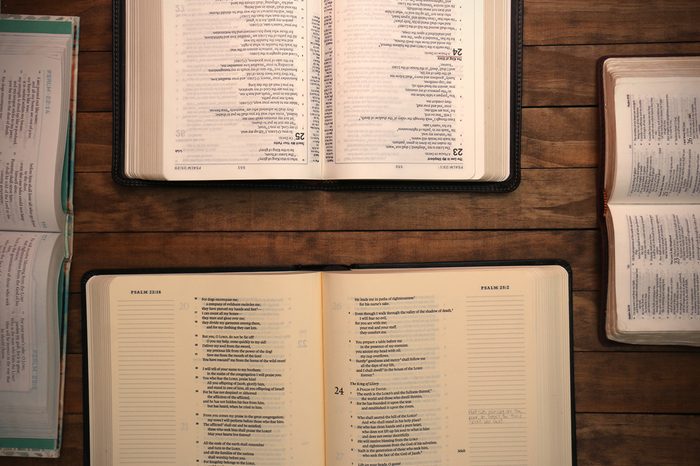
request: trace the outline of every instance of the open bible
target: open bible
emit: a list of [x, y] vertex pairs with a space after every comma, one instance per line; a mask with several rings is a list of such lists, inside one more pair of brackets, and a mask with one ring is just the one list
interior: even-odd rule
[[72, 189], [76, 99], [78, 17], [61, 17], [0, 15], [0, 300], [0, 455], [35, 456], [59, 456], [66, 327], [68, 305], [68, 275], [72, 252]]
[[449, 0], [437, 3], [414, 0], [284, 0], [279, 2], [195, 0], [161, 1], [115, 0], [116, 35], [115, 82], [120, 104], [115, 119], [115, 180], [128, 184], [143, 184], [137, 180], [200, 181], [234, 181], [243, 186], [311, 187], [324, 189], [384, 187], [434, 189], [510, 190], [518, 184], [520, 46], [522, 0]]
[[276, 270], [221, 273], [92, 273], [84, 277], [87, 345], [86, 451], [92, 465], [146, 464], [155, 459], [169, 464], [338, 465], [480, 464], [558, 466], [573, 464], [573, 452], [570, 321], [570, 276], [567, 269], [553, 262], [470, 266], [352, 268], [328, 267], [326, 271]]
[[606, 328], [609, 338], [630, 343], [683, 344], [700, 345], [700, 57], [639, 57], [609, 58], [602, 63], [603, 112], [605, 141], [604, 214], [608, 253], [607, 313]]

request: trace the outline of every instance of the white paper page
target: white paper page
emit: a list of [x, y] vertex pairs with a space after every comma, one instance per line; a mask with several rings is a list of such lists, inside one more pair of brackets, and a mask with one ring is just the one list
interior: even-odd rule
[[0, 232], [0, 337], [0, 437], [41, 438], [55, 438], [57, 426], [57, 400], [59, 388], [58, 374], [59, 356], [57, 285], [58, 270], [63, 256], [63, 235], [48, 233]]
[[568, 368], [568, 320], [561, 299], [567, 295], [559, 285], [547, 289], [558, 300], [557, 309], [540, 314], [535, 309], [538, 284], [531, 276], [504, 267], [490, 270], [392, 271], [381, 273], [329, 273], [324, 276], [324, 319], [327, 432], [327, 465], [360, 464], [370, 466], [390, 464], [398, 466], [437, 464], [481, 465], [479, 464], [557, 466], [571, 463]]
[[484, 157], [483, 111], [484, 105], [484, 7], [483, 0], [465, 2], [456, 0], [434, 3], [417, 0], [336, 0], [327, 4], [325, 21], [333, 31], [332, 63], [325, 63], [333, 72], [332, 88], [324, 92], [332, 94], [333, 107], [325, 111], [331, 113], [332, 131], [325, 127], [326, 147], [333, 149], [333, 163], [326, 165], [326, 178], [466, 179], [483, 175], [483, 161], [478, 171], [476, 160]]
[[56, 49], [46, 49], [47, 55], [20, 53], [12, 44], [4, 48], [0, 47], [0, 144], [0, 178], [2, 182], [0, 193], [0, 228], [10, 230], [60, 231], [65, 220], [60, 208], [60, 172], [63, 166], [66, 130], [65, 120], [62, 124], [63, 101], [62, 90], [63, 63]]
[[32, 278], [33, 267], [40, 240], [36, 234], [16, 234], [8, 232], [0, 232], [0, 284], [2, 293], [0, 307], [0, 333], [2, 344], [0, 348], [0, 391], [29, 391], [32, 386], [33, 362], [36, 349], [35, 307], [43, 303], [35, 303], [35, 284]]
[[610, 196], [610, 202], [647, 204], [652, 203], [678, 203], [699, 202], [700, 196], [700, 78], [673, 78], [658, 77], [654, 78], [620, 78], [615, 87], [616, 151], [615, 186]]
[[687, 331], [700, 330], [700, 244], [697, 240], [700, 236], [700, 205], [666, 205], [644, 206], [628, 205], [624, 206], [608, 205], [614, 226], [615, 291], [618, 326], [620, 330], [656, 331], [673, 330]]
[[120, 276], [113, 280], [110, 291], [113, 464], [150, 463], [157, 460], [180, 465], [230, 463], [265, 465], [323, 465], [323, 427], [320, 280], [317, 274], [294, 274], [222, 275], [199, 274], [160, 276]]
[[164, 59], [164, 172], [167, 179], [278, 179], [291, 178], [310, 179], [320, 177], [319, 130], [320, 0], [283, 0], [279, 2], [195, 0], [163, 1]]

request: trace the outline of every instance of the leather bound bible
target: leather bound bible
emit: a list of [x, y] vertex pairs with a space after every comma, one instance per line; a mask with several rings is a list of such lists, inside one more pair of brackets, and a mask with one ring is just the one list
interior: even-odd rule
[[86, 434], [87, 462], [101, 466], [148, 463], [154, 459], [171, 464], [280, 464], [306, 466], [338, 465], [479, 464], [561, 466], [575, 463], [574, 445], [571, 346], [571, 277], [567, 265], [557, 262], [520, 263], [452, 263], [216, 271], [164, 271], [92, 272], [84, 278], [87, 383]]
[[607, 299], [606, 332], [611, 339], [628, 343], [700, 345], [700, 56], [612, 57], [601, 62], [601, 90], [604, 143], [603, 217], [605, 244], [607, 251]]
[[276, 3], [203, 0], [153, 1], [115, 0], [115, 129], [113, 178], [126, 186], [175, 182], [182, 184], [214, 183], [234, 186], [309, 189], [383, 189], [505, 191], [515, 189], [519, 181], [522, 23], [522, 0], [451, 0], [438, 3], [410, 0], [391, 7], [369, 0], [339, 1], [293, 0]]

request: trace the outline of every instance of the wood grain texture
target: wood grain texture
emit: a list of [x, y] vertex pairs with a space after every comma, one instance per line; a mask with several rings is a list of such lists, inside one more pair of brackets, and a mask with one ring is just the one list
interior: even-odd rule
[[592, 169], [570, 170], [530, 170], [523, 172], [521, 185], [515, 192], [494, 196], [490, 194], [403, 192], [352, 192], [239, 190], [230, 188], [191, 189], [174, 187], [122, 187], [112, 183], [110, 175], [102, 173], [77, 173], [76, 178], [76, 229], [86, 232], [128, 231], [231, 231], [378, 230], [473, 229], [525, 229], [544, 224], [551, 228], [593, 228], [597, 227], [595, 189], [596, 172]]
[[576, 108], [555, 107], [551, 108], [524, 108], [522, 115], [521, 155], [524, 168], [571, 168], [594, 167], [598, 166], [599, 152], [599, 121], [597, 108]]
[[75, 164], [76, 172], [111, 172], [112, 145], [112, 114], [108, 112], [78, 112], [77, 117]]
[[578, 466], [697, 466], [700, 455], [700, 416], [676, 415], [633, 415], [578, 414], [576, 417], [577, 427]]
[[83, 404], [82, 355], [76, 354], [67, 354], [66, 359], [66, 380], [64, 398], [64, 404], [63, 409], [65, 414], [83, 413]]
[[80, 53], [79, 60], [78, 85], [78, 94], [77, 107], [79, 112], [111, 111], [112, 107], [112, 91], [111, 66], [112, 54], [109, 52], [86, 52]]
[[526, 47], [524, 51], [523, 78], [523, 105], [528, 106], [597, 106], [596, 85], [596, 62], [601, 57], [609, 55], [634, 55], [700, 53], [700, 42], [687, 43], [603, 45], [564, 46], [546, 46]]
[[[524, 41], [526, 45], [622, 43], [637, 42], [681, 42], [700, 41], [700, 4], [686, 0], [649, 0], [642, 2], [635, 0], [524, 0], [525, 16]], [[33, 14], [72, 15], [81, 16], [81, 49], [85, 51], [112, 51], [111, 22], [112, 0], [75, 0], [59, 2], [51, 0], [2, 0], [2, 12]]]
[[1, 0], [3, 13], [67, 14], [81, 16], [75, 204], [76, 214], [75, 256], [71, 280], [63, 450], [61, 460], [0, 459], [2, 465], [82, 465], [83, 442], [80, 277], [85, 271], [98, 268], [266, 266], [319, 263], [394, 262], [545, 258], [559, 257], [572, 263], [574, 286], [574, 340], [577, 455], [580, 465], [694, 465], [700, 460], [700, 348], [626, 345], [609, 341], [603, 336], [600, 287], [600, 236], [597, 230], [595, 182], [598, 162], [598, 127], [595, 62], [605, 54], [700, 53], [700, 1], [684, 0], [525, 0], [522, 154], [523, 183], [513, 194], [497, 195], [406, 193], [307, 193], [221, 189], [128, 189], [114, 185], [110, 177], [112, 140], [111, 0]]
[[525, 0], [525, 25], [524, 42], [529, 45], [560, 44], [590, 44], [636, 42], [681, 42], [700, 41], [700, 2], [691, 2], [682, 0]]
[[700, 397], [696, 396], [700, 389], [700, 352], [647, 353], [577, 352], [574, 357], [576, 393], [576, 412], [639, 413], [700, 413]]
[[319, 232], [249, 232], [244, 234], [231, 232], [195, 233], [77, 233], [75, 237], [76, 251], [71, 274], [71, 291], [79, 292], [81, 276], [89, 270], [107, 268], [203, 267], [230, 267], [287, 266], [299, 264], [345, 264], [403, 262], [501, 260], [559, 258], [569, 261], [573, 269], [574, 290], [594, 290], [599, 288], [599, 234], [596, 230], [497, 231]]

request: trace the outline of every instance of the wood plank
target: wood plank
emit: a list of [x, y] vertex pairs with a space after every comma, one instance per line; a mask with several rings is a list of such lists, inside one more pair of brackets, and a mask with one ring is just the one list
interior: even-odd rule
[[82, 368], [82, 355], [78, 354], [68, 354], [66, 357], [66, 369], [65, 382], [64, 403], [63, 410], [65, 414], [83, 413], [83, 393], [82, 389], [83, 385]]
[[700, 399], [697, 395], [700, 389], [700, 353], [622, 353], [600, 352], [577, 352], [574, 356], [576, 405], [577, 412], [638, 413], [700, 413]]
[[117, 186], [106, 173], [77, 173], [75, 183], [75, 203], [80, 213], [76, 217], [76, 230], [83, 232], [128, 231], [245, 231], [364, 230], [483, 229], [558, 228], [595, 228], [596, 224], [595, 169], [549, 170], [525, 170], [521, 185], [515, 192], [504, 194], [399, 192], [350, 192], [239, 190], [227, 188], [208, 188], [186, 189], [179, 187], [138, 188]]
[[83, 352], [82, 324], [81, 297], [81, 293], [70, 293], [69, 304], [68, 323], [67, 346], [66, 350], [68, 354], [79, 354]]
[[563, 168], [594, 167], [598, 166], [599, 152], [599, 122], [597, 108], [524, 108], [522, 115], [523, 126], [521, 137], [521, 155], [523, 168]]
[[[559, 1], [545, 0], [525, 0], [525, 17], [524, 40], [527, 45], [566, 44], [591, 44], [633, 42], [679, 42], [700, 41], [700, 33], [696, 25], [700, 22], [700, 3], [684, 0], [653, 0], [642, 2], [635, 0], [563, 0]], [[3, 5], [3, 13], [74, 15], [81, 17], [81, 49], [87, 51], [112, 51], [112, 29], [111, 0], [75, 0], [60, 2], [41, 0], [30, 2], [23, 0], [6, 0]]]
[[75, 172], [111, 172], [112, 145], [112, 114], [107, 112], [78, 112], [77, 117], [75, 167]]
[[90, 111], [111, 111], [112, 107], [112, 86], [111, 63], [112, 56], [111, 52], [81, 52], [79, 57], [78, 96], [77, 106], [79, 111], [85, 112]]
[[71, 291], [79, 292], [81, 276], [88, 270], [110, 268], [199, 267], [255, 267], [303, 264], [342, 264], [365, 263], [526, 259], [559, 258], [566, 260], [572, 265], [575, 290], [597, 290], [599, 285], [599, 233], [595, 230], [580, 231], [554, 230], [550, 231], [466, 231], [388, 232], [321, 232], [305, 233], [283, 232], [276, 233], [252, 232], [245, 234], [226, 232], [198, 233], [76, 233], [74, 240], [76, 246], [71, 275]]
[[578, 414], [576, 418], [577, 446], [578, 465], [651, 466], [669, 465], [677, 466], [697, 466], [700, 455], [700, 416], [674, 415], [630, 415]]
[[2, 13], [67, 16], [80, 16], [80, 34], [79, 45], [81, 51], [112, 51], [112, 0], [72, 0], [68, 1], [44, 0], [2, 0]]
[[[524, 42], [529, 45], [566, 44], [590, 44], [644, 42], [681, 42], [700, 41], [700, 32], [697, 25], [700, 21], [700, 3], [684, 0], [651, 0], [644, 2], [633, 0], [559, 0], [525, 0], [525, 15]], [[74, 0], [59, 2], [48, 0], [6, 0], [3, 4], [3, 13], [74, 15], [81, 17], [81, 49], [87, 51], [112, 51], [112, 29], [111, 0]]]
[[526, 47], [524, 51], [523, 78], [523, 105], [528, 106], [588, 106], [597, 105], [596, 86], [596, 62], [600, 57], [608, 55], [627, 55], [700, 53], [700, 41], [691, 43], [663, 44], [588, 45], [578, 46], [542, 46]]
[[[522, 168], [571, 168], [594, 167], [598, 164], [598, 117], [596, 108], [569, 108], [554, 107], [550, 108], [523, 108], [523, 118], [521, 160]], [[107, 172], [111, 171], [112, 141], [112, 115], [107, 112], [79, 112], [77, 118], [76, 172]]]
[[643, 42], [681, 42], [700, 41], [700, 2], [683, 0], [585, 0], [525, 0], [524, 33], [525, 44], [589, 44]]

